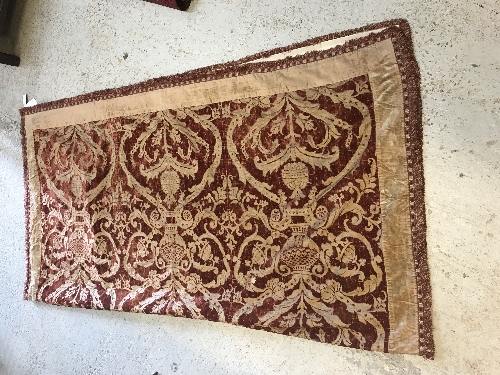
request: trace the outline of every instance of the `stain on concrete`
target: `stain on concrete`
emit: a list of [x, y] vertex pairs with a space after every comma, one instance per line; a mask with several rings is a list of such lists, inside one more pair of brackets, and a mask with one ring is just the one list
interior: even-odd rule
[[497, 216], [497, 215], [493, 213], [493, 214], [490, 215], [490, 217], [486, 222], [486, 224], [490, 224]]
[[490, 147], [494, 145], [499, 141], [497, 140], [489, 140], [491, 141], [487, 141], [486, 144], [489, 148]]

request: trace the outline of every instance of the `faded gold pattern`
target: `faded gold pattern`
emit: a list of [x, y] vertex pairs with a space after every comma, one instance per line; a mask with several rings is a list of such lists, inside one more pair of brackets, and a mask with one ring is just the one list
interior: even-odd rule
[[58, 128], [35, 130], [36, 158], [42, 193], [42, 264], [36, 299], [53, 304], [174, 315], [225, 322], [341, 345], [384, 351], [388, 334], [387, 292], [380, 241], [381, 227], [372, 93], [367, 76], [362, 76], [338, 84], [194, 107], [148, 113]]

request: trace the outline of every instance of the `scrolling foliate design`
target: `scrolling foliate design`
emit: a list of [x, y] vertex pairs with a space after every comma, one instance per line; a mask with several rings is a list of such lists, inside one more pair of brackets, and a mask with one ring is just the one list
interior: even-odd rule
[[[217, 316], [216, 320], [225, 321], [225, 316], [217, 294], [211, 293], [208, 289], [218, 288], [228, 280], [230, 268], [224, 247], [219, 240], [207, 227], [207, 221], [216, 219], [214, 213], [196, 204], [191, 204], [207, 186], [211, 184], [221, 160], [222, 140], [218, 129], [207, 115], [201, 115], [189, 109], [184, 109], [130, 118], [128, 124], [124, 125], [120, 148], [120, 162], [130, 188], [148, 202], [141, 209], [133, 208], [128, 220], [135, 229], [130, 237], [124, 259], [124, 267], [137, 285], [116, 305], [122, 310], [128, 303], [130, 310], [153, 312], [167, 311], [200, 319], [204, 318], [200, 307], [196, 304], [193, 294], [199, 293]], [[140, 303], [134, 303], [139, 297]]]
[[[249, 230], [235, 257], [234, 275], [243, 291], [243, 303], [233, 316], [232, 322], [277, 332], [344, 345], [383, 350], [386, 333], [382, 320], [386, 318], [386, 296], [381, 253], [378, 242], [381, 234], [373, 121], [369, 104], [363, 101], [369, 92], [369, 83], [364, 78], [350, 82], [266, 97], [241, 100], [245, 107], [233, 112], [227, 135], [228, 150], [241, 181], [246, 182], [269, 200], [270, 209], [261, 211], [245, 207], [239, 223]], [[361, 334], [368, 329], [359, 325], [371, 326], [371, 335]]]
[[367, 77], [363, 76], [339, 84], [201, 106], [143, 114], [57, 129], [36, 130], [35, 137], [42, 201], [42, 239], [40, 243], [42, 258], [38, 300], [65, 305], [174, 315], [225, 322], [347, 346], [384, 350], [388, 329], [386, 282], [380, 245], [381, 227], [372, 95]]
[[[43, 233], [40, 245], [43, 267], [38, 295], [43, 295], [48, 289], [47, 301], [56, 302], [63, 294], [71, 303], [75, 303], [77, 296], [87, 299], [91, 298], [96, 307], [103, 307], [99, 300], [95, 280], [103, 278], [109, 278], [115, 275], [120, 265], [113, 237], [102, 232], [93, 233], [93, 220], [88, 210], [89, 204], [110, 185], [115, 166], [116, 156], [113, 138], [109, 130], [101, 124], [88, 124], [80, 126], [73, 126], [35, 132], [35, 142], [37, 146], [37, 162], [43, 181], [41, 220]], [[107, 242], [110, 251], [94, 251], [96, 238]], [[105, 270], [100, 275], [96, 265]]]

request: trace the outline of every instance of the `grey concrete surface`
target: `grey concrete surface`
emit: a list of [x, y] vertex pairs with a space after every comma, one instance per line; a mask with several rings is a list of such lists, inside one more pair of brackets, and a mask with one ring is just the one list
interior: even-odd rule
[[[137, 0], [28, 0], [23, 18], [18, 52], [21, 58], [20, 68], [0, 66], [0, 374], [35, 374], [48, 375], [71, 374], [209, 374], [500, 374], [500, 34], [500, 3], [496, 0], [330, 0], [259, 0], [194, 0], [190, 12], [184, 13]], [[220, 324], [169, 317], [71, 309], [27, 302], [21, 299], [24, 277], [24, 222], [22, 168], [18, 109], [22, 103], [22, 94], [27, 93], [42, 102], [129, 84], [198, 67], [239, 58], [249, 54], [328, 33], [397, 17], [407, 18], [412, 26], [417, 57], [421, 67], [424, 114], [424, 146], [429, 255], [433, 292], [436, 360], [427, 361], [418, 357], [364, 352]]]

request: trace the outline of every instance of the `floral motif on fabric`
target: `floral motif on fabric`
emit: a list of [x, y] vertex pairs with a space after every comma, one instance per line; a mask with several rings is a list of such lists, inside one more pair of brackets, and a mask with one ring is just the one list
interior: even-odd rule
[[41, 269], [37, 299], [58, 305], [173, 315], [223, 322], [357, 348], [385, 351], [389, 327], [386, 284], [380, 243], [381, 227], [373, 100], [367, 75], [341, 83], [292, 92], [132, 116], [72, 126], [35, 131], [36, 162], [40, 178], [42, 213]]

